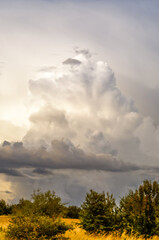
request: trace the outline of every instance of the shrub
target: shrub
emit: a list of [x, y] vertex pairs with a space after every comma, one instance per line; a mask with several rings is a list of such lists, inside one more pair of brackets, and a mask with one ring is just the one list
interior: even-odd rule
[[48, 239], [46, 240], [61, 239], [66, 239], [61, 235], [64, 234], [68, 229], [72, 228], [68, 225], [66, 225], [57, 218], [53, 219], [47, 216], [37, 216], [33, 215], [30, 217], [22, 215], [18, 215], [14, 217], [13, 216], [11, 224], [8, 227], [6, 232], [6, 236], [12, 239], [17, 240], [34, 240], [38, 239], [41, 240]]
[[112, 231], [115, 229], [116, 219], [116, 206], [115, 201], [112, 195], [107, 194], [107, 198], [104, 193], [98, 193], [92, 190], [89, 191], [91, 192], [87, 194], [84, 202], [81, 207], [82, 208], [81, 213], [81, 222], [82, 226], [86, 231], [93, 232], [107, 232], [107, 233]]

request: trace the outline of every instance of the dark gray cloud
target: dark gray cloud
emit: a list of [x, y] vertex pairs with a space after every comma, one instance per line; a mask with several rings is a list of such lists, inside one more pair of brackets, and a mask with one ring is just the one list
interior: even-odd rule
[[36, 149], [26, 149], [21, 142], [16, 142], [11, 145], [2, 145], [0, 149], [0, 161], [1, 167], [0, 171], [1, 171], [7, 174], [14, 175], [20, 175], [16, 170], [10, 170], [11, 168], [15, 169], [26, 168], [36, 168], [35, 173], [43, 174], [47, 174], [50, 172], [44, 170], [45, 168], [52, 169], [72, 169], [95, 170], [102, 170], [107, 171], [118, 172], [133, 171], [138, 170], [141, 168], [135, 164], [130, 163], [126, 163], [120, 160], [117, 160], [113, 155], [109, 154], [100, 154], [86, 153], [81, 149], [74, 146], [70, 141], [66, 142], [58, 140], [53, 140], [52, 143], [51, 149], [48, 150], [44, 147]]
[[50, 175], [54, 174], [50, 171], [44, 168], [38, 168], [40, 167], [36, 168], [31, 172], [42, 175]]
[[7, 167], [3, 167], [5, 168], [0, 168], [0, 173], [10, 176], [21, 177], [24, 175], [21, 173], [19, 173], [21, 172], [15, 169], [12, 169], [11, 167], [11, 169]]
[[78, 59], [69, 58], [67, 59], [62, 63], [67, 65], [68, 64], [73, 65], [77, 65], [81, 64], [81, 61], [77, 60]]
[[66, 169], [89, 170], [99, 170], [111, 172], [125, 172], [141, 170], [153, 170], [158, 171], [157, 168], [142, 166], [128, 162], [124, 162], [118, 159], [110, 154], [100, 154], [86, 153], [81, 149], [75, 146], [69, 141], [66, 142], [62, 140], [53, 140], [51, 148], [47, 149], [43, 147], [36, 149], [27, 149], [24, 147], [22, 142], [15, 142], [10, 145], [6, 145], [2, 144], [0, 151], [0, 166], [1, 164], [0, 172], [8, 175], [17, 176], [23, 176], [17, 169], [26, 168], [35, 168], [32, 172], [38, 174], [47, 175], [52, 174], [50, 170], [61, 169]]

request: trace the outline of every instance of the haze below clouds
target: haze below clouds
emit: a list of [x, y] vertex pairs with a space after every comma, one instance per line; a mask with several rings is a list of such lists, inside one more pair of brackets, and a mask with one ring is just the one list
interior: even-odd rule
[[145, 178], [158, 180], [159, 133], [158, 90], [158, 54], [159, 46], [157, 41], [159, 33], [158, 24], [158, 1], [128, 1], [92, 1], [24, 1], [0, 1], [1, 44], [0, 51], [0, 74], [1, 83], [0, 94], [0, 138], [1, 142], [0, 153], [0, 174], [3, 187], [0, 191], [1, 197], [10, 200], [15, 201], [23, 196], [28, 197], [32, 190], [39, 187], [43, 190], [51, 189], [56, 191], [64, 200], [74, 204], [80, 204], [86, 192], [91, 188], [101, 191], [110, 191], [118, 197], [126, 193], [128, 189], [137, 187]]

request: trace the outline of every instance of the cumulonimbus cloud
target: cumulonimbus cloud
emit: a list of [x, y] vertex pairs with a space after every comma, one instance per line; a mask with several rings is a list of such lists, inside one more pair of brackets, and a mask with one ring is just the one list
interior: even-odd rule
[[[36, 79], [30, 80], [29, 83], [32, 111], [29, 117], [30, 127], [28, 131], [21, 141], [17, 142], [3, 142], [0, 148], [0, 172], [8, 176], [8, 178], [23, 177], [22, 186], [27, 178], [30, 183], [37, 180], [41, 184], [46, 183], [48, 179], [53, 179], [58, 187], [58, 172], [66, 172], [62, 173], [59, 181], [63, 182], [65, 177], [70, 181], [74, 183], [75, 189], [77, 186], [83, 191], [85, 183], [84, 173], [89, 172], [90, 176], [94, 176], [94, 172], [99, 175], [102, 171], [103, 179], [107, 179], [110, 174], [114, 179], [122, 177], [126, 181], [128, 174], [138, 176], [143, 172], [143, 176], [155, 175], [158, 173], [158, 161], [159, 151], [158, 147], [159, 139], [159, 128], [154, 125], [150, 117], [145, 118], [137, 110], [133, 101], [125, 97], [117, 86], [115, 76], [108, 64], [102, 61], [95, 61], [88, 50], [76, 51], [74, 58], [69, 58], [56, 69], [48, 67], [40, 68]], [[72, 171], [79, 174], [77, 182], [74, 182], [75, 177], [69, 176]], [[80, 177], [83, 171], [82, 181]], [[69, 187], [65, 187], [68, 192]]]
[[110, 68], [107, 63], [93, 60], [88, 50], [76, 51], [76, 56], [72, 58], [68, 58], [61, 66], [52, 73], [53, 69], [51, 67], [51, 74], [49, 74], [50, 68], [45, 68], [42, 72], [39, 70], [40, 74], [37, 79], [29, 81], [29, 88], [36, 105], [36, 111], [33, 111], [29, 118], [31, 125], [29, 130], [23, 139], [23, 144], [19, 146], [17, 142], [7, 147], [5, 142], [0, 152], [2, 158], [6, 159], [2, 164], [3, 167], [9, 166], [11, 168], [32, 167], [36, 169], [35, 172], [40, 173], [42, 168], [59, 169], [83, 169], [90, 170], [119, 171], [131, 171], [141, 169], [148, 163], [141, 162], [142, 166], [138, 165], [138, 157], [144, 158], [145, 156], [141, 148], [143, 139], [141, 132], [142, 127], [144, 123], [144, 119], [136, 109], [132, 100], [127, 99], [121, 92], [117, 86], [113, 71]]

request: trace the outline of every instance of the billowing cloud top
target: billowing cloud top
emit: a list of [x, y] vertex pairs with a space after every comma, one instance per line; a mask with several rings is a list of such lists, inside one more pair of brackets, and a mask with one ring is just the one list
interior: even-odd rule
[[87, 151], [98, 153], [109, 153], [114, 151], [111, 146], [112, 139], [123, 138], [127, 135], [131, 134], [131, 132], [141, 121], [140, 117], [135, 108], [133, 102], [125, 98], [117, 87], [114, 75], [112, 71], [106, 63], [101, 61], [96, 62], [91, 59], [91, 54], [87, 51], [78, 51], [78, 54], [73, 58], [66, 59], [67, 66], [61, 66], [61, 68], [56, 70], [46, 78], [46, 72], [37, 79], [29, 81], [29, 88], [33, 96], [35, 104], [39, 104], [39, 109], [30, 116], [30, 119], [32, 126], [30, 130], [24, 138], [25, 145], [31, 142], [33, 144], [37, 144], [37, 140], [42, 139], [47, 145], [54, 139], [68, 139], [76, 145], [80, 145], [81, 148]]

